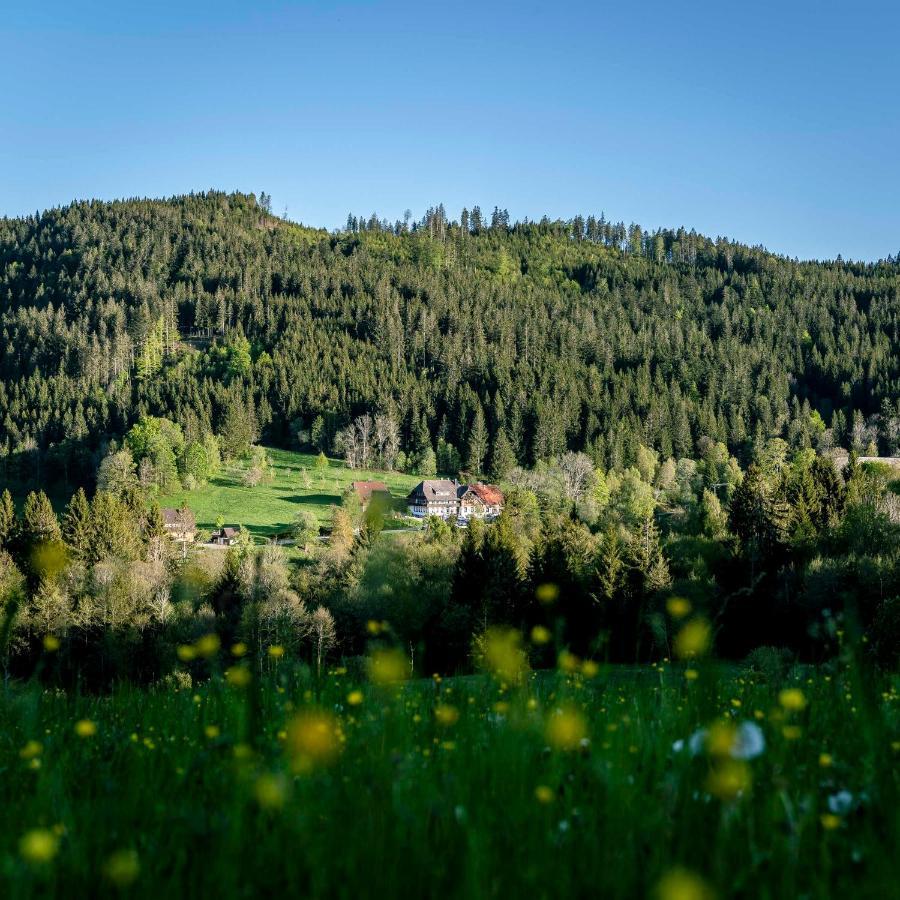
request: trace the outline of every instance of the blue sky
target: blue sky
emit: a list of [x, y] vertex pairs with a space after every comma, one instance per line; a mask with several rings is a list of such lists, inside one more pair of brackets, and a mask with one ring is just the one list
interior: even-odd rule
[[900, 61], [900, 4], [885, 2], [659, 2], [518, 3], [332, 2], [71, 2], [4, 0], [0, 26], [0, 79], [5, 87], [0, 120], [0, 214], [19, 215], [86, 197], [164, 196], [212, 187], [271, 193], [275, 210], [301, 222], [332, 228], [343, 224], [348, 211], [398, 218], [443, 201], [454, 218], [462, 206], [507, 207], [513, 218], [599, 213], [648, 227], [684, 225], [804, 258], [876, 259], [900, 251]]

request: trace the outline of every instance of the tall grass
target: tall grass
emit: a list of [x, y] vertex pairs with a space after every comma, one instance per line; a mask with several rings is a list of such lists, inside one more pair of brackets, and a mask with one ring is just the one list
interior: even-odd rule
[[[0, 707], [0, 871], [4, 898], [133, 896], [138, 897], [553, 897], [680, 897], [896, 897], [898, 873], [898, 695], [895, 681], [862, 680], [853, 668], [797, 670], [783, 677], [706, 665], [690, 680], [679, 666], [587, 670], [568, 660], [565, 672], [527, 674], [517, 686], [487, 676], [381, 685], [338, 668], [318, 683], [308, 671], [285, 660], [272, 660], [242, 688], [232, 669], [198, 685], [169, 685], [145, 691], [124, 686], [103, 697], [45, 691], [35, 684], [10, 686]], [[734, 760], [733, 727], [749, 721], [760, 729], [766, 748], [752, 759]], [[696, 730], [720, 722], [704, 742]]]

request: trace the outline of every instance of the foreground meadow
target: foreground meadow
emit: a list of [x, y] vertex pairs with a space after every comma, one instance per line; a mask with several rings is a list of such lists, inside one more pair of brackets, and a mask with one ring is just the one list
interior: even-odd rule
[[487, 654], [495, 676], [403, 681], [406, 662], [392, 651], [378, 651], [357, 673], [341, 668], [317, 677], [273, 653], [252, 665], [202, 641], [183, 653], [210, 676], [144, 691], [125, 687], [98, 698], [25, 686], [8, 686], [0, 710], [0, 873], [5, 898], [108, 896], [244, 898], [258, 896], [353, 897], [659, 896], [672, 900], [724, 897], [886, 897], [896, 890], [900, 740], [896, 683], [859, 678], [852, 668], [794, 670], [785, 676], [717, 667], [600, 668], [564, 655], [556, 673], [520, 673], [514, 647]]

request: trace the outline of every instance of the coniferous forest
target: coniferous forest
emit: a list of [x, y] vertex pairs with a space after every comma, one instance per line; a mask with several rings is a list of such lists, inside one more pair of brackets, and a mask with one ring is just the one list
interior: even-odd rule
[[895, 455], [900, 447], [900, 263], [798, 262], [722, 239], [714, 241], [686, 230], [648, 232], [594, 215], [571, 220], [512, 223], [504, 211], [463, 210], [453, 222], [439, 205], [419, 221], [388, 222], [352, 215], [338, 234], [300, 227], [272, 216], [268, 196], [208, 193], [157, 201], [85, 202], [22, 219], [0, 219], [0, 454], [7, 477], [18, 482], [88, 484], [106, 442], [121, 435], [145, 413], [177, 420], [188, 437], [248, 429], [268, 443], [288, 446], [315, 426], [315, 441], [326, 449], [346, 422], [365, 411], [386, 410], [399, 422], [402, 451], [413, 457], [444, 440], [466, 458], [474, 444], [486, 463], [531, 465], [569, 451], [584, 451], [603, 469], [633, 465], [640, 443], [674, 458], [700, 455], [703, 440], [723, 443], [744, 464], [765, 440], [782, 437], [792, 449], [841, 447], [865, 455]]

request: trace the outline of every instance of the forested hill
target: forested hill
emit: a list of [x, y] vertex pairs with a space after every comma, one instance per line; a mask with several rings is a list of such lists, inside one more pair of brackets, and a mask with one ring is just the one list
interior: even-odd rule
[[304, 228], [273, 217], [264, 196], [208, 193], [162, 201], [83, 202], [25, 219], [0, 219], [0, 449], [7, 463], [89, 472], [99, 446], [146, 412], [174, 418], [190, 434], [249, 427], [266, 441], [289, 444], [315, 424], [315, 439], [323, 444], [356, 413], [389, 409], [400, 423], [404, 448], [412, 455], [442, 439], [489, 467], [514, 457], [526, 465], [570, 449], [586, 449], [604, 468], [629, 464], [639, 442], [676, 456], [695, 455], [704, 438], [720, 440], [745, 459], [756, 439], [779, 435], [794, 445], [835, 445], [895, 454], [900, 436], [900, 263], [795, 262], [757, 249], [678, 230], [649, 233], [593, 218], [511, 225], [502, 210], [484, 220], [477, 207], [451, 223], [440, 207], [411, 224], [351, 219], [341, 234]]

